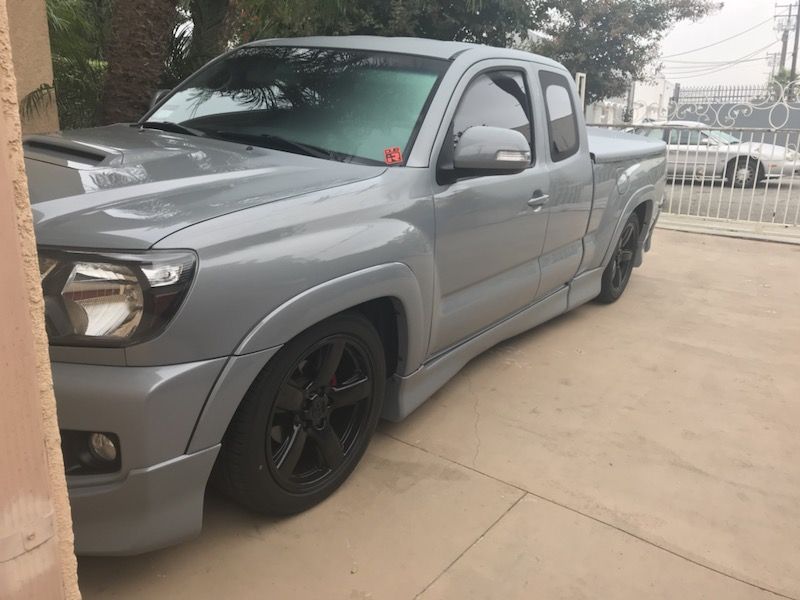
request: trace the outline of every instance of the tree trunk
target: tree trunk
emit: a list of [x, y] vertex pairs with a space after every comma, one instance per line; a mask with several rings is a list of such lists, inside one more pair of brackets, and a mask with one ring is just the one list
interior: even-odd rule
[[189, 50], [190, 64], [191, 69], [194, 70], [221, 54], [225, 47], [227, 40], [228, 13], [230, 6], [230, 0], [192, 0], [190, 4], [190, 12], [193, 23], [191, 42]]
[[105, 54], [108, 65], [104, 86], [102, 113], [102, 122], [107, 123], [135, 121], [147, 111], [151, 97], [156, 90], [163, 69], [174, 27], [177, 21], [176, 0], [117, 0], [114, 4], [111, 21], [111, 31], [107, 41]]

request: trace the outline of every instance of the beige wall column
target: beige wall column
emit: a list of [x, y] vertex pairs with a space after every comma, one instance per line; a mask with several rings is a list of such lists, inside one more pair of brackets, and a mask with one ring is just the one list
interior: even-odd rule
[[[0, 178], [0, 313], [2, 320], [0, 331], [0, 599], [79, 599], [70, 517], [43, 320], [43, 309], [34, 236], [21, 147], [16, 84], [11, 54], [6, 0], [0, 0]], [[30, 4], [44, 4], [38, 0], [25, 0]]]
[[[14, 64], [17, 80], [17, 98], [21, 99], [41, 85], [53, 83], [53, 70], [45, 2], [44, 0], [6, 0], [10, 30]], [[59, 129], [57, 109], [52, 95], [51, 102], [42, 108], [40, 112], [24, 117], [22, 125], [24, 134], [34, 133], [51, 132]]]

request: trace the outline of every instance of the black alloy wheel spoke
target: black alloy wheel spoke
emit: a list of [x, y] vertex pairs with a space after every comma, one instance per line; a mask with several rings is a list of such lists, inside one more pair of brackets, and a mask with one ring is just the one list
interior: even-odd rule
[[619, 289], [624, 285], [630, 273], [634, 254], [633, 248], [635, 241], [633, 237], [635, 227], [629, 223], [623, 230], [619, 242], [618, 247], [612, 260], [612, 265], [611, 284], [614, 288]]
[[287, 382], [280, 389], [276, 401], [278, 407], [287, 411], [294, 412], [300, 411], [302, 408], [304, 400], [304, 391]]
[[307, 432], [301, 425], [295, 425], [290, 439], [288, 447], [276, 466], [279, 472], [287, 476], [291, 475], [294, 471], [303, 452], [308, 436]]
[[338, 339], [323, 347], [320, 354], [320, 364], [318, 372], [314, 378], [314, 384], [319, 387], [329, 386], [341, 362], [345, 347], [345, 341]]
[[633, 227], [630, 225], [628, 225], [623, 232], [621, 239], [620, 248], [624, 248], [630, 240], [631, 236], [633, 232]]
[[344, 335], [334, 335], [320, 341], [297, 360], [275, 396], [274, 405], [267, 429], [266, 458], [282, 486], [296, 493], [315, 487], [334, 475], [346, 461], [363, 430], [374, 391], [374, 383], [371, 363], [361, 345]]
[[334, 410], [340, 408], [353, 405], [365, 399], [369, 396], [371, 389], [371, 384], [367, 377], [363, 376], [356, 380], [348, 382], [340, 386], [336, 386], [332, 387], [328, 395]]
[[323, 429], [310, 429], [309, 434], [317, 444], [321, 452], [324, 461], [330, 469], [336, 468], [344, 459], [344, 452], [340, 440], [329, 423]]

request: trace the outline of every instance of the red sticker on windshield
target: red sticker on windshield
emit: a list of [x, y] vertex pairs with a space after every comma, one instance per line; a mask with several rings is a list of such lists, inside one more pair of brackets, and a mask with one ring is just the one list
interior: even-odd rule
[[386, 164], [395, 164], [403, 162], [402, 151], [400, 147], [392, 147], [384, 149], [385, 161]]

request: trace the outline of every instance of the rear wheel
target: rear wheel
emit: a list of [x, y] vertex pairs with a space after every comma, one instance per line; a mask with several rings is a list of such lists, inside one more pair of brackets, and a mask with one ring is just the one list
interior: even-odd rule
[[373, 325], [361, 315], [347, 313], [332, 318], [309, 329], [285, 345], [251, 386], [228, 429], [217, 466], [225, 490], [242, 504], [261, 512], [286, 515], [303, 511], [320, 502], [338, 488], [353, 470], [363, 454], [375, 429], [380, 414], [385, 384], [385, 361], [382, 343]]
[[755, 159], [749, 158], [740, 158], [730, 162], [726, 170], [725, 181], [728, 186], [740, 188], [754, 188], [763, 178], [763, 170], [760, 164]]
[[623, 228], [611, 258], [602, 276], [601, 293], [597, 298], [598, 302], [607, 303], [614, 302], [622, 295], [628, 284], [633, 270], [635, 253], [640, 233], [640, 225], [638, 217], [635, 212], [629, 218]]

